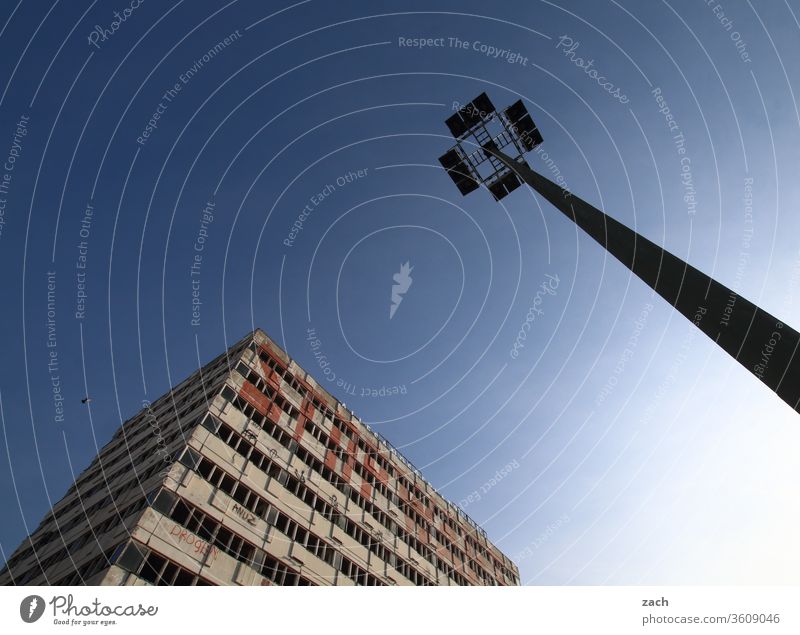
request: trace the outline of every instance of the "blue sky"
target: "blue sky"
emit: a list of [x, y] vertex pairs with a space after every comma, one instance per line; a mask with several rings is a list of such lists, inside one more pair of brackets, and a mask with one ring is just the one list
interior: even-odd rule
[[[800, 552], [793, 531], [800, 519], [798, 425], [796, 414], [539, 197], [522, 188], [497, 205], [484, 190], [462, 198], [435, 161], [453, 142], [443, 122], [453, 107], [485, 90], [499, 107], [522, 97], [546, 140], [529, 164], [548, 177], [558, 169], [572, 190], [797, 328], [800, 323], [800, 225], [798, 203], [800, 7], [797, 2], [519, 2], [496, 7], [476, 2], [266, 3], [142, 2], [113, 30], [114, 13], [138, 4], [11, 1], [0, 19], [0, 156], [14, 158], [0, 233], [2, 280], [2, 500], [6, 509], [0, 542], [6, 558], [126, 418], [259, 325], [348, 406], [398, 446], [441, 491], [486, 527], [490, 537], [520, 565], [523, 582], [539, 584], [798, 583]], [[63, 421], [57, 421], [48, 366], [48, 272], [53, 272], [56, 350], [65, 398]], [[413, 281], [390, 320], [393, 278], [408, 261]], [[527, 315], [535, 315], [517, 356], [510, 355]], [[192, 289], [200, 295], [199, 324], [192, 324]], [[79, 281], [86, 294], [83, 317], [77, 318]], [[429, 39], [431, 46], [402, 45], [415, 39]], [[585, 66], [591, 60], [605, 88]]]

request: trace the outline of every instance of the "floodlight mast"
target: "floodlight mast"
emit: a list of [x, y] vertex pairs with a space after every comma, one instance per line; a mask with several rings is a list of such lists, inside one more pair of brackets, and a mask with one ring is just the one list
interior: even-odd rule
[[[541, 142], [542, 138], [526, 111], [520, 116], [519, 101], [498, 115], [494, 109], [476, 120], [464, 116], [464, 110], [479, 101], [489, 101], [484, 93], [447, 120], [449, 126], [456, 133], [457, 145], [439, 160], [464, 194], [477, 189], [482, 182], [498, 201], [524, 181], [583, 230], [744, 367], [772, 390], [794, 410], [800, 413], [800, 334], [780, 320], [687, 263], [530, 168], [522, 156]], [[498, 118], [504, 131], [493, 138], [483, 134], [494, 118]], [[453, 151], [462, 158], [457, 165], [446, 165], [446, 159]], [[484, 177], [478, 169], [486, 161], [491, 161], [492, 173]], [[477, 151], [466, 153], [465, 144], [478, 145]], [[515, 156], [507, 155], [500, 147], [515, 149]], [[455, 116], [463, 122], [463, 129], [451, 121]]]

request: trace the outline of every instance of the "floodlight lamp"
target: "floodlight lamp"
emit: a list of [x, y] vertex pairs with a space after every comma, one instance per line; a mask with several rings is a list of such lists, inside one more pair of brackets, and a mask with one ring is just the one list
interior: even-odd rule
[[520, 186], [522, 181], [517, 174], [488, 149], [501, 149], [517, 163], [526, 165], [524, 155], [542, 142], [542, 137], [522, 101], [518, 100], [499, 113], [487, 95], [483, 92], [448, 118], [445, 122], [456, 140], [456, 144], [438, 159], [463, 196], [469, 194], [483, 184], [498, 201]]

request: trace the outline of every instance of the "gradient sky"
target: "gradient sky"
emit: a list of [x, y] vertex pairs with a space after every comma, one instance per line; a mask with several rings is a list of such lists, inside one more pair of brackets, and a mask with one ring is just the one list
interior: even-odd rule
[[[9, 1], [0, 19], [0, 156], [17, 153], [0, 229], [2, 284], [0, 395], [2, 429], [0, 546], [6, 559], [124, 420], [254, 328], [262, 327], [321, 383], [404, 452], [443, 494], [463, 507], [520, 566], [523, 582], [539, 584], [648, 584], [799, 583], [800, 423], [793, 411], [538, 196], [522, 188], [497, 205], [484, 190], [463, 199], [435, 161], [453, 142], [443, 122], [453, 108], [485, 90], [499, 108], [522, 97], [546, 140], [528, 162], [547, 177], [557, 168], [573, 191], [792, 325], [800, 328], [800, 219], [798, 213], [800, 2], [514, 2], [498, 6], [477, 2], [143, 2], [112, 32], [113, 12], [133, 6], [126, 2]], [[63, 422], [56, 421], [48, 361], [48, 272], [54, 272], [56, 350], [65, 397]], [[199, 273], [200, 325], [192, 325], [192, 262], [207, 202], [215, 203]], [[390, 320], [392, 277], [408, 261], [413, 282]], [[75, 318], [80, 241], [86, 241], [86, 315]], [[516, 358], [510, 352], [533, 303], [540, 309]], [[161, 103], [160, 119], [145, 143], [136, 142]], [[580, 58], [610, 82], [607, 90], [575, 62]], [[195, 63], [233, 32], [239, 34], [205, 63]], [[430, 38], [444, 46], [401, 46], [401, 39]], [[678, 128], [671, 132], [656, 93], [659, 89]], [[26, 133], [14, 147], [17, 124], [24, 115]], [[108, 29], [105, 40], [89, 41], [94, 28]], [[94, 208], [90, 228], [81, 224], [88, 203]], [[678, 154], [675, 132], [683, 133], [685, 154]], [[182, 88], [166, 101], [163, 94], [177, 83]], [[300, 216], [303, 227], [285, 244]], [[329, 364], [326, 378], [315, 352]]]

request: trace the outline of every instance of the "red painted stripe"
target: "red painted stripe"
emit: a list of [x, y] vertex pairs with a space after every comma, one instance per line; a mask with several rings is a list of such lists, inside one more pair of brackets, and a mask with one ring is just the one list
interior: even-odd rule
[[270, 370], [269, 374], [266, 378], [275, 389], [280, 390], [281, 378], [274, 370]]
[[334, 452], [330, 450], [327, 450], [325, 460], [325, 466], [332, 470], [335, 470], [337, 458]]
[[281, 414], [284, 412], [273, 402], [269, 410], [269, 415], [272, 420], [276, 422], [280, 421]]
[[258, 410], [259, 413], [264, 414], [268, 412], [270, 402], [268, 398], [250, 382], [245, 381], [240, 392], [240, 396], [241, 396]]

